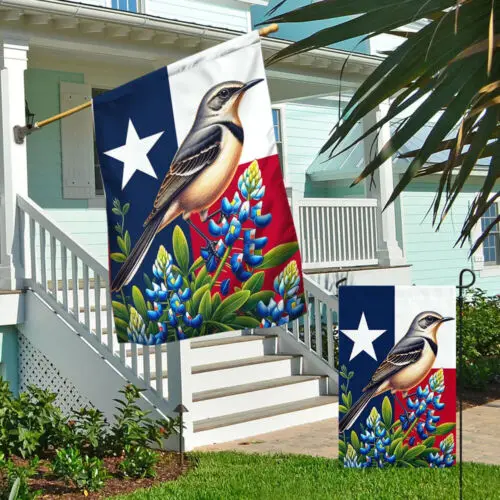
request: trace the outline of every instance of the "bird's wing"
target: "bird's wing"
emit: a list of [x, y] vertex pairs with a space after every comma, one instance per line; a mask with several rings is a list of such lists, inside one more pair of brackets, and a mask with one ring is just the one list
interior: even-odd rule
[[405, 337], [398, 342], [390, 352], [374, 373], [370, 381], [364, 390], [369, 389], [379, 384], [405, 367], [412, 364], [418, 360], [422, 354], [425, 344], [425, 339], [421, 337]]
[[212, 125], [190, 133], [178, 150], [172, 161], [169, 172], [164, 179], [157, 194], [152, 211], [144, 225], [148, 224], [160, 210], [170, 205], [172, 201], [196, 176], [200, 171], [215, 161], [221, 152], [222, 133], [222, 129], [220, 125]]

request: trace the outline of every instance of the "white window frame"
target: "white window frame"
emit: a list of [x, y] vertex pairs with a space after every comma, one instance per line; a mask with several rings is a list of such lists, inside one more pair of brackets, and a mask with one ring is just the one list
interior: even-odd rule
[[[485, 264], [484, 257], [483, 245], [482, 243], [473, 256], [474, 269], [479, 272], [480, 278], [491, 277], [500, 277], [500, 264]], [[481, 220], [475, 226], [471, 235], [474, 242], [482, 233]], [[498, 213], [500, 213], [500, 201], [496, 202], [497, 208]]]
[[[281, 149], [282, 155], [281, 159], [283, 175], [284, 183], [286, 188], [290, 187], [288, 167], [287, 154], [286, 126], [286, 104], [273, 104], [272, 109], [278, 110], [280, 115], [280, 121]], [[273, 134], [274, 132], [274, 119], [273, 121]]]

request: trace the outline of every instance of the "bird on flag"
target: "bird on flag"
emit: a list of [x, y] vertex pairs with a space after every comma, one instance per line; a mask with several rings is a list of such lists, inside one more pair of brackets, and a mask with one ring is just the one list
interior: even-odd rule
[[339, 431], [343, 432], [351, 428], [359, 416], [372, 398], [390, 390], [391, 393], [402, 392], [405, 397], [410, 389], [416, 386], [428, 375], [435, 361], [438, 350], [437, 335], [439, 327], [445, 322], [453, 320], [453, 317], [444, 317], [437, 312], [425, 311], [415, 316], [405, 336], [395, 345], [375, 371], [369, 382], [363, 389], [363, 394], [352, 406], [339, 422]]
[[209, 207], [222, 195], [231, 182], [238, 166], [244, 143], [244, 132], [238, 113], [240, 102], [247, 91], [264, 79], [255, 79], [246, 83], [235, 81], [227, 81], [214, 86], [202, 98], [192, 127], [172, 160], [170, 168], [159, 189], [150, 214], [144, 224], [144, 231], [114, 279], [111, 287], [112, 291], [118, 291], [131, 281], [141, 264], [157, 233], [163, 229], [173, 220], [180, 215], [189, 222], [190, 214], [199, 213], [202, 221], [207, 219]]

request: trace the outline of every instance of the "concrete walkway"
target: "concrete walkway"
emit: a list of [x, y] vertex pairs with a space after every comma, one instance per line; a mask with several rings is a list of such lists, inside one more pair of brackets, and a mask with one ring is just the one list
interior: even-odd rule
[[[338, 423], [336, 418], [315, 423], [289, 428], [285, 430], [269, 433], [242, 440], [199, 448], [199, 450], [212, 451], [232, 450], [241, 452], [256, 453], [283, 453], [302, 454], [332, 458], [338, 458]], [[465, 410], [463, 414], [464, 428], [464, 461], [469, 461], [500, 465], [500, 456], [498, 452], [500, 448], [500, 434], [498, 430], [498, 423], [500, 419], [500, 399], [487, 404]]]

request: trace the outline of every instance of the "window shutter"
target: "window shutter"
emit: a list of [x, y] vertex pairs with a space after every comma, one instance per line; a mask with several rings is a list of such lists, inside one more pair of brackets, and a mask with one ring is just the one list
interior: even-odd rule
[[[70, 199], [86, 199], [95, 198], [94, 167], [93, 132], [92, 113], [88, 110], [84, 110], [61, 120], [61, 140], [63, 184], [63, 197]], [[91, 100], [91, 85], [65, 82], [60, 82], [60, 108], [61, 112], [65, 111], [83, 103]]]

